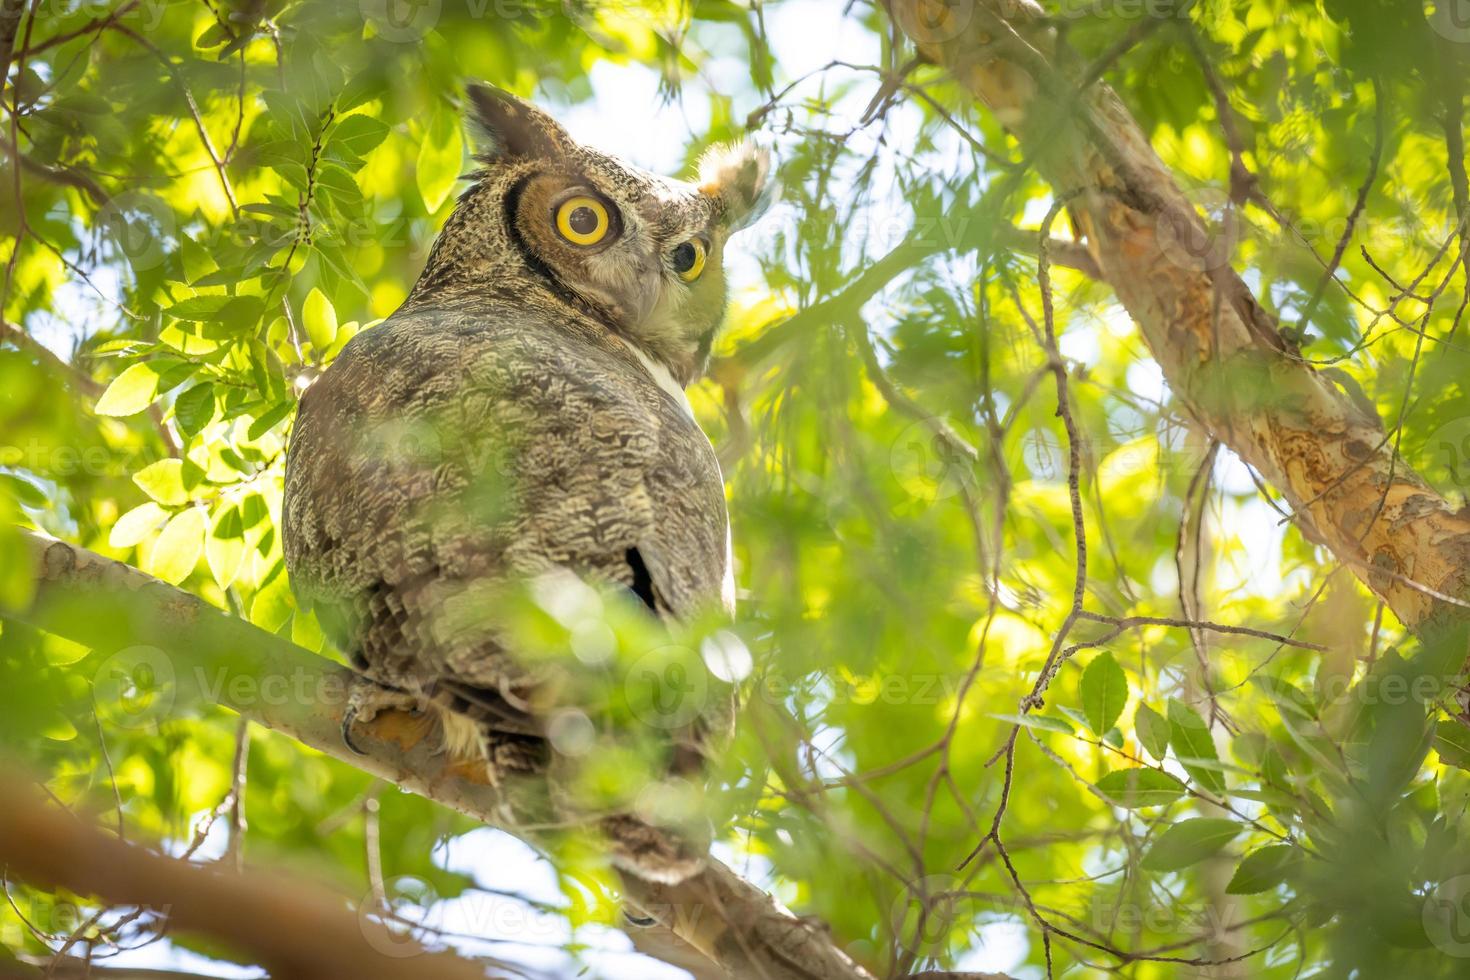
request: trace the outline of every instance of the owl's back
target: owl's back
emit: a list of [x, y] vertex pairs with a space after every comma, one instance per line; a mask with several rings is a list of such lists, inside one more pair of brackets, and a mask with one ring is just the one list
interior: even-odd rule
[[560, 570], [624, 584], [661, 613], [678, 617], [727, 597], [728, 543], [722, 479], [709, 441], [683, 408], [606, 328], [581, 319], [483, 299], [446, 306], [406, 308], [355, 338], [303, 397], [288, 456], [283, 514], [285, 555], [297, 594], [312, 604], [334, 641], [379, 682], [419, 691], [444, 680], [476, 688], [513, 688], [528, 681], [513, 654], [496, 643], [482, 613], [507, 579]]

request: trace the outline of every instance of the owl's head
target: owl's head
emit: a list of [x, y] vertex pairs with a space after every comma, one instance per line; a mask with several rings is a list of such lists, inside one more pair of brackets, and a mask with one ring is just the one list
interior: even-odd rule
[[712, 149], [701, 161], [695, 183], [652, 174], [576, 142], [545, 112], [500, 90], [473, 84], [469, 89], [471, 120], [480, 137], [477, 158], [482, 166], [441, 235], [421, 283], [452, 279], [457, 286], [494, 292], [530, 281], [593, 317], [664, 365], [685, 386], [701, 373], [725, 309], [726, 289], [722, 259], [728, 237], [757, 218], [767, 202], [769, 156], [747, 142]]

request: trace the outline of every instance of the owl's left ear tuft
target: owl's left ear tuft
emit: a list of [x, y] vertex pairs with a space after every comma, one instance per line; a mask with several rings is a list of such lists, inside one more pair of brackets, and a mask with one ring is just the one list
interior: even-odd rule
[[541, 109], [503, 90], [487, 85], [471, 83], [467, 88], [470, 120], [478, 133], [476, 158], [489, 164], [501, 159], [534, 159], [561, 156], [573, 143], [565, 130]]
[[767, 149], [747, 140], [713, 146], [701, 158], [698, 169], [699, 188], [701, 192], [721, 201], [724, 221], [730, 231], [737, 231], [755, 222], [775, 200], [778, 184], [770, 179], [771, 157]]

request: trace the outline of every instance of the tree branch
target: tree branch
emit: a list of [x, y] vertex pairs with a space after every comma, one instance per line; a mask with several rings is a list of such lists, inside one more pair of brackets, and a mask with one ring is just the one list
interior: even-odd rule
[[0, 92], [5, 88], [14, 51], [14, 45], [19, 25], [25, 9], [25, 0], [0, 0]]
[[72, 167], [46, 165], [16, 151], [9, 143], [0, 140], [0, 151], [13, 160], [18, 159], [21, 167], [25, 170], [49, 182], [63, 186], [68, 186], [86, 193], [100, 209], [110, 202], [111, 197], [98, 183], [85, 173]]
[[[71, 544], [25, 531], [39, 588], [30, 607], [6, 616], [93, 648], [109, 650], [138, 643], [157, 678], [155, 696], [179, 703], [213, 701], [352, 766], [492, 825], [505, 827], [503, 804], [517, 794], [514, 782], [495, 788], [486, 783], [482, 767], [457, 766], [437, 751], [420, 720], [389, 711], [354, 729], [354, 739], [366, 754], [356, 756], [341, 742], [340, 727], [352, 671], [222, 612], [202, 600], [131, 567]], [[872, 975], [849, 958], [822, 928], [793, 914], [712, 857], [703, 871], [678, 885], [655, 884], [624, 876], [626, 899], [734, 976], [778, 980], [872, 980]]]
[[1397, 457], [1379, 419], [1365, 412], [1326, 375], [1304, 362], [1208, 235], [1198, 214], [1115, 93], [1104, 84], [1075, 86], [1054, 65], [1055, 35], [1034, 0], [982, 0], [953, 7], [931, 0], [885, 0], [894, 19], [932, 63], [944, 66], [1012, 132], [1059, 195], [1079, 192], [1070, 207], [1101, 273], [1131, 314], [1173, 391], [1203, 428], [1260, 472], [1292, 505], [1305, 531], [1324, 544], [1380, 597], [1405, 625], [1423, 634], [1435, 624], [1463, 616], [1470, 585], [1470, 511], [1456, 509]]
[[337, 896], [320, 887], [259, 872], [223, 874], [213, 868], [170, 858], [122, 841], [51, 804], [20, 771], [0, 764], [0, 794], [6, 801], [0, 812], [0, 866], [35, 885], [98, 897], [113, 905], [147, 907], [165, 914], [171, 927], [221, 939], [253, 956], [279, 980], [347, 980], [384, 975], [399, 980], [485, 980], [485, 966], [445, 952], [430, 952], [409, 938], [390, 933], [384, 925], [349, 911]]

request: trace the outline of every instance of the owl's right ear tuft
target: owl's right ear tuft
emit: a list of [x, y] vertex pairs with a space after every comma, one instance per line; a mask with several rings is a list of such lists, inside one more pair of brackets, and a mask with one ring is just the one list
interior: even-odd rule
[[775, 200], [779, 193], [777, 182], [770, 179], [771, 159], [769, 149], [748, 140], [713, 146], [702, 157], [698, 166], [699, 190], [720, 202], [726, 227], [732, 232], [742, 229], [757, 220]]
[[508, 159], [534, 159], [561, 156], [572, 144], [570, 137], [549, 115], [533, 105], [503, 90], [487, 85], [472, 83], [467, 88], [470, 109], [469, 116], [478, 136], [476, 158], [487, 164]]

